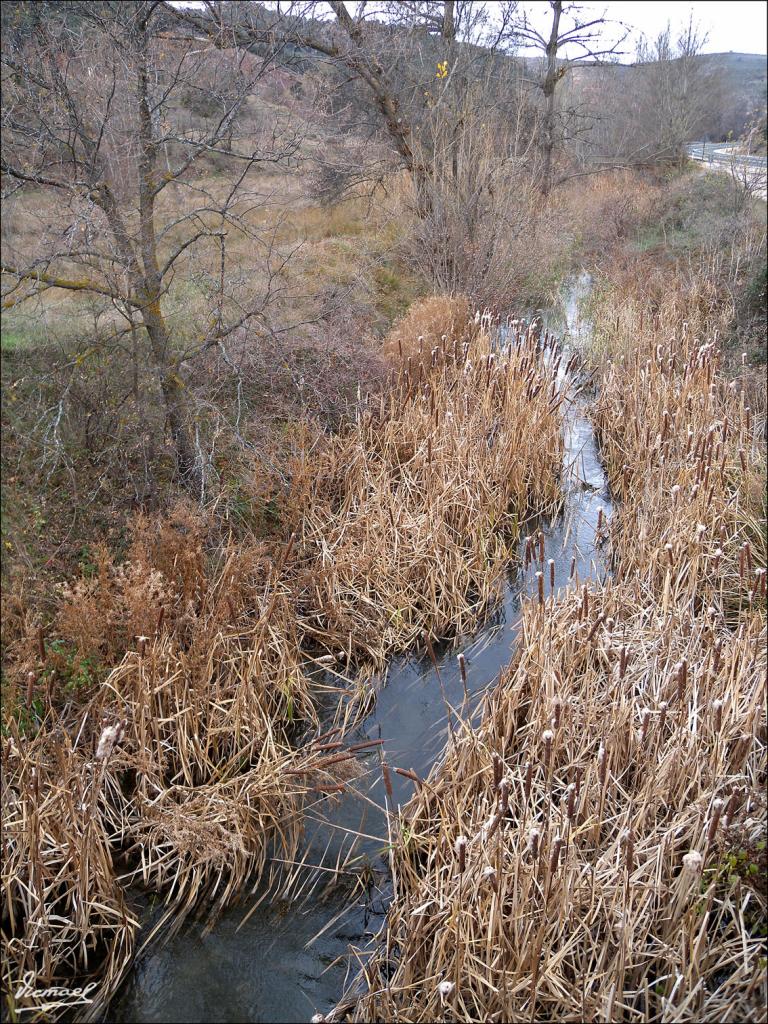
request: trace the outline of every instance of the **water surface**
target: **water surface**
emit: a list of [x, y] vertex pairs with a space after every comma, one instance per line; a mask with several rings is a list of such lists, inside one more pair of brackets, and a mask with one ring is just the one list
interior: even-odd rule
[[[307, 872], [304, 899], [253, 906], [257, 897], [230, 909], [209, 932], [192, 920], [166, 944], [149, 952], [137, 965], [110, 1009], [108, 1020], [143, 1022], [301, 1022], [332, 1009], [342, 994], [348, 974], [356, 974], [357, 962], [349, 957], [350, 947], [363, 948], [381, 927], [389, 896], [386, 799], [377, 750], [365, 758], [369, 768], [357, 794], [350, 793], [322, 806], [327, 822], [308, 823], [306, 848], [308, 864], [333, 864], [353, 847], [353, 832], [365, 834], [354, 845], [354, 856], [370, 866], [369, 884], [353, 893], [343, 884], [322, 896], [334, 874], [328, 871]], [[555, 590], [606, 572], [597, 531], [601, 508], [606, 520], [612, 510], [606, 478], [586, 410], [588, 398], [582, 395], [569, 406], [564, 427], [563, 510], [553, 521], [526, 523], [518, 562], [510, 569], [502, 601], [477, 633], [436, 653], [440, 677], [426, 657], [396, 658], [380, 686], [375, 707], [350, 742], [381, 738], [388, 763], [427, 776], [444, 749], [450, 720], [469, 713], [511, 658], [519, 627], [521, 601], [537, 590], [536, 561], [526, 570], [522, 563], [525, 534], [541, 530], [545, 536], [545, 579], [549, 593], [549, 559], [554, 560]], [[566, 349], [586, 330], [579, 317], [579, 303], [588, 292], [589, 280], [581, 276], [563, 294]], [[412, 794], [414, 783], [392, 772], [393, 802], [403, 805]], [[466, 658], [468, 678], [466, 695], [456, 658], [462, 652]]]

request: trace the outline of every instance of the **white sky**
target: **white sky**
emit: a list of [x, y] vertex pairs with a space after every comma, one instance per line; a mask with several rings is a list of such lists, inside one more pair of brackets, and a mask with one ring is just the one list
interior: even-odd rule
[[[605, 0], [603, 3], [585, 3], [579, 14], [581, 21], [588, 15], [599, 16], [606, 12], [607, 16], [633, 27], [633, 32], [622, 47], [628, 53], [620, 59], [627, 63], [633, 58], [637, 39], [641, 33], [653, 38], [671, 22], [673, 28], [687, 22], [691, 13], [695, 24], [709, 36], [703, 52], [723, 52], [766, 53], [767, 17], [768, 5], [762, 0], [669, 0]], [[539, 31], [548, 26], [549, 3], [544, 0], [534, 0], [523, 5], [530, 14], [532, 21]]]

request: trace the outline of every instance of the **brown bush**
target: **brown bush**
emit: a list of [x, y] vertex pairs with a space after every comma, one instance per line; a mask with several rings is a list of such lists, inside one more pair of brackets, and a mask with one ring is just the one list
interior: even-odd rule
[[405, 315], [393, 327], [384, 339], [383, 355], [396, 366], [410, 358], [415, 362], [421, 351], [427, 354], [427, 362], [433, 348], [441, 344], [444, 335], [451, 346], [456, 342], [468, 341], [475, 334], [475, 325], [472, 319], [469, 299], [463, 295], [433, 295], [412, 304]]

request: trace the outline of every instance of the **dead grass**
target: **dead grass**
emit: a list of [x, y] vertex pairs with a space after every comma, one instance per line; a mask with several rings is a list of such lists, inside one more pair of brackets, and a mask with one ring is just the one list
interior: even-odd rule
[[[556, 472], [561, 462], [560, 399], [555, 393], [556, 365], [548, 364], [530, 334], [504, 350], [494, 349], [489, 332], [477, 329], [468, 343], [450, 342], [441, 342], [416, 374], [402, 367], [389, 396], [360, 401], [356, 417], [337, 438], [306, 430], [281, 513], [292, 535], [282, 546], [245, 540], [222, 548], [213, 560], [206, 551], [206, 522], [182, 506], [166, 519], [139, 518], [124, 563], [100, 548], [88, 573], [64, 588], [52, 627], [44, 637], [37, 617], [19, 601], [11, 602], [4, 717], [3, 979], [14, 1012], [34, 1010], [34, 995], [12, 1000], [24, 975], [45, 987], [85, 978], [98, 983], [90, 1013], [100, 1012], [126, 969], [141, 933], [125, 892], [134, 882], [163, 895], [168, 907], [159, 929], [197, 909], [211, 916], [261, 877], [280, 878], [269, 862], [275, 848], [294, 859], [307, 803], [343, 789], [355, 768], [356, 750], [346, 750], [342, 739], [367, 690], [346, 690], [345, 673], [370, 671], [394, 651], [471, 627], [493, 599], [526, 510], [550, 508], [558, 498]], [[320, 685], [307, 674], [312, 657], [342, 673], [342, 690]], [[331, 732], [317, 736], [319, 695], [335, 698], [339, 710]]]
[[710, 602], [733, 623], [759, 597], [767, 556], [765, 530], [765, 453], [761, 422], [749, 405], [744, 388], [734, 381], [727, 385], [720, 374], [718, 349], [710, 343], [701, 344], [686, 327], [670, 342], [663, 327], [651, 326], [641, 334], [634, 331], [634, 353], [610, 361], [603, 375], [593, 416], [614, 492], [623, 499], [614, 525], [620, 537], [633, 537], [622, 546], [617, 571], [620, 579], [637, 577], [667, 605], [689, 608], [692, 615], [702, 614]]
[[328, 445], [307, 473], [302, 466], [293, 476], [307, 481], [306, 493], [296, 495], [303, 513], [298, 534], [300, 554], [314, 567], [299, 602], [314, 609], [303, 618], [309, 636], [331, 654], [343, 650], [358, 663], [381, 667], [388, 656], [421, 641], [425, 633], [437, 638], [470, 630], [493, 600], [518, 536], [520, 523], [529, 511], [552, 509], [559, 498], [557, 476], [563, 451], [560, 430], [561, 396], [555, 394], [556, 361], [547, 363], [530, 333], [516, 344], [495, 351], [491, 334], [473, 322], [460, 328], [460, 300], [431, 300], [421, 303], [396, 331], [406, 344], [414, 330], [442, 332], [428, 350], [426, 333], [418, 361], [406, 357], [391, 398], [372, 399], [361, 407], [354, 430]]
[[[94, 978], [98, 983], [94, 1006], [103, 1006], [126, 967], [137, 935], [137, 921], [125, 908], [124, 886], [135, 879], [166, 896], [176, 922], [196, 905], [213, 914], [264, 868], [273, 841], [293, 851], [300, 832], [299, 810], [313, 786], [330, 780], [314, 747], [293, 748], [296, 727], [311, 728], [315, 719], [313, 698], [298, 647], [279, 566], [259, 565], [255, 551], [250, 558], [232, 554], [205, 593], [185, 601], [157, 569], [145, 576], [135, 563], [123, 572], [105, 567], [104, 603], [77, 587], [68, 594], [58, 626], [80, 660], [95, 649], [105, 660], [112, 656], [95, 630], [87, 631], [81, 620], [92, 615], [104, 621], [146, 595], [153, 581], [163, 581], [145, 612], [153, 621], [147, 635], [135, 636], [127, 652], [85, 701], [45, 664], [32, 669], [27, 693], [10, 705], [17, 713], [5, 715], [4, 853], [3, 875], [8, 917], [3, 930], [5, 986], [12, 994], [29, 971], [39, 987], [70, 983], [73, 978]], [[245, 607], [227, 585], [237, 557], [241, 579], [250, 578]], [[33, 997], [21, 1000], [15, 1009], [36, 1005]], [[115, 592], [124, 599], [108, 606]]]
[[432, 350], [436, 347], [442, 348], [444, 339], [450, 346], [470, 340], [475, 329], [468, 298], [461, 295], [455, 296], [433, 295], [412, 304], [406, 314], [390, 330], [384, 340], [382, 350], [385, 357], [395, 367], [407, 365], [409, 358], [414, 365], [426, 360], [425, 366], [430, 364]]
[[[766, 480], [762, 427], [746, 409], [743, 395], [722, 378], [716, 347], [697, 343], [680, 321], [654, 322], [606, 367], [594, 413], [614, 490], [622, 499], [611, 527], [615, 579], [554, 599], [527, 602], [518, 652], [486, 703], [480, 722], [457, 727], [442, 762], [392, 822], [394, 898], [381, 944], [330, 1019], [421, 1021], [555, 1020], [760, 1021], [766, 1004], [765, 923], [768, 908], [763, 857], [766, 827], [766, 621], [764, 519], [755, 482]], [[735, 850], [751, 867], [735, 874]]]
[[[746, 906], [765, 916], [765, 893], [751, 888], [734, 889], [719, 869], [723, 851], [764, 837], [764, 742], [760, 697], [764, 672], [764, 622], [759, 615], [746, 616], [739, 636], [700, 619], [689, 633], [644, 603], [642, 587], [610, 586], [574, 594], [553, 608], [526, 607], [520, 656], [501, 678], [479, 729], [459, 729], [442, 766], [406, 807], [395, 827], [396, 900], [390, 913], [386, 945], [363, 972], [368, 991], [352, 1012], [355, 1020], [692, 1020], [759, 1020], [764, 1002], [763, 939], [743, 925]], [[676, 667], [684, 658], [689, 668], [681, 686]], [[712, 671], [714, 643], [719, 643], [720, 662]]]

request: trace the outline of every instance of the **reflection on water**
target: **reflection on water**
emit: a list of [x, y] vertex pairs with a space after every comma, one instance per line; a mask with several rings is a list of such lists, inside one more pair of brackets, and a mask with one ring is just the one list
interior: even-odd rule
[[[348, 972], [355, 973], [357, 965], [347, 957], [350, 945], [360, 948], [380, 929], [388, 900], [386, 799], [377, 750], [366, 758], [370, 769], [355, 792], [323, 805], [325, 820], [307, 824], [308, 864], [331, 864], [352, 846], [352, 832], [365, 834], [355, 845], [355, 855], [370, 864], [368, 889], [353, 892], [340, 886], [320, 900], [317, 895], [329, 874], [319, 871], [308, 879], [316, 886], [309, 897], [288, 905], [253, 905], [256, 898], [230, 909], [208, 934], [197, 922], [186, 922], [181, 932], [138, 964], [109, 1012], [108, 1020], [145, 1022], [208, 1021], [301, 1022], [333, 1008], [343, 991]], [[524, 570], [521, 560], [509, 573], [502, 602], [476, 635], [437, 653], [440, 680], [427, 657], [395, 659], [380, 689], [374, 711], [359, 727], [356, 740], [381, 738], [388, 763], [427, 776], [445, 746], [449, 722], [472, 713], [480, 697], [510, 659], [518, 630], [521, 597], [536, 591], [537, 562]], [[607, 518], [611, 508], [607, 483], [582, 397], [571, 404], [566, 417], [563, 480], [566, 504], [555, 521], [528, 523], [527, 532], [542, 530], [546, 539], [545, 561], [554, 560], [555, 590], [572, 584], [571, 570], [577, 580], [602, 575], [606, 570], [595, 538], [601, 509]], [[589, 289], [588, 279], [581, 277], [564, 295], [566, 342], [583, 332], [577, 305]], [[413, 782], [391, 773], [394, 805], [406, 803], [412, 792]], [[466, 657], [468, 698], [465, 693], [457, 661], [459, 652]]]

